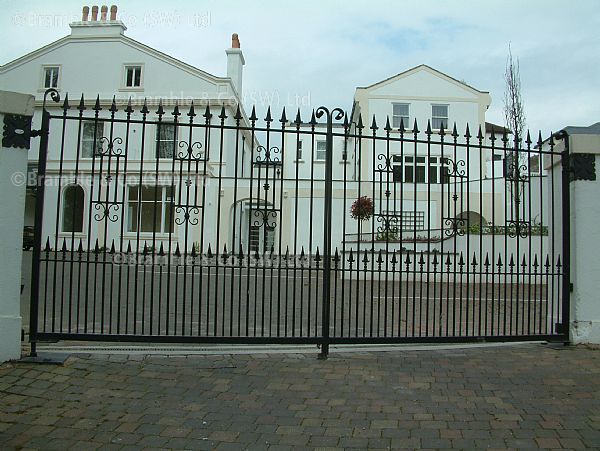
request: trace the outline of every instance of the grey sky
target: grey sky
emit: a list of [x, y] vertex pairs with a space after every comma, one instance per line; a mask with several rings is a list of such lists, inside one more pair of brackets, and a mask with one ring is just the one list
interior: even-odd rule
[[[492, 104], [487, 115], [487, 121], [502, 123], [503, 76], [509, 42], [519, 60], [528, 127], [546, 133], [568, 125], [589, 125], [600, 120], [600, 3], [596, 0], [547, 1], [522, 0], [484, 1], [480, 0], [448, 1], [371, 1], [366, 2], [307, 0], [300, 2], [262, 1], [198, 1], [158, 2], [148, 0], [117, 2], [119, 17], [128, 28], [126, 35], [218, 76], [226, 75], [225, 48], [229, 47], [231, 33], [238, 32], [246, 61], [244, 76], [244, 103], [247, 108], [257, 102], [260, 112], [268, 102], [279, 112], [283, 106], [294, 111], [300, 105], [305, 112], [320, 105], [350, 109], [355, 88], [373, 83], [422, 63], [427, 64], [478, 89], [491, 92]], [[0, 65], [70, 33], [68, 22], [80, 19], [84, 1], [0, 1], [3, 13], [0, 19]]]

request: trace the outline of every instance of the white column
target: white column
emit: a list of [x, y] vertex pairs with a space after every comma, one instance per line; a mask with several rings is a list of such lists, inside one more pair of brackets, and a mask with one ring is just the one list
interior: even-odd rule
[[[592, 127], [587, 128], [583, 127], [567, 127], [568, 137], [557, 141], [554, 150], [560, 152], [564, 150], [565, 140], [568, 139], [571, 164], [571, 180], [569, 184], [570, 200], [570, 255], [571, 259], [570, 278], [572, 285], [570, 296], [570, 342], [575, 343], [587, 343], [600, 344], [600, 260], [599, 256], [600, 242], [600, 160], [600, 134]], [[559, 197], [562, 167], [558, 159], [552, 169], [555, 181], [554, 190]], [[557, 226], [557, 237], [561, 237], [562, 229]]]
[[[22, 320], [20, 310], [20, 299], [22, 244], [26, 187], [28, 150], [17, 143], [17, 147], [12, 147], [10, 138], [7, 134], [7, 115], [14, 115], [32, 117], [34, 109], [34, 97], [30, 95], [4, 91], [0, 91], [0, 123], [3, 127], [3, 140], [0, 152], [0, 362], [21, 358], [21, 336]], [[17, 137], [24, 135], [17, 131]], [[10, 147], [4, 147], [6, 143]]]

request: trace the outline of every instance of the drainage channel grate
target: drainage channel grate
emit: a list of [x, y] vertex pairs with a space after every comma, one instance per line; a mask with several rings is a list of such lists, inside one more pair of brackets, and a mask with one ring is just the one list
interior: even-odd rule
[[[281, 346], [268, 347], [251, 345], [230, 347], [232, 346], [196, 347], [187, 346], [177, 347], [143, 346], [92, 346], [66, 345], [60, 346], [39, 344], [38, 350], [48, 353], [97, 354], [134, 354], [182, 356], [189, 355], [265, 354], [310, 354], [318, 352], [318, 348], [313, 345]], [[537, 345], [547, 343], [543, 341], [523, 342], [454, 344], [408, 345], [399, 345], [395, 344], [385, 345], [330, 345], [330, 353], [354, 353], [395, 351], [399, 352], [416, 351], [449, 351], [465, 349], [502, 347], [509, 346]]]

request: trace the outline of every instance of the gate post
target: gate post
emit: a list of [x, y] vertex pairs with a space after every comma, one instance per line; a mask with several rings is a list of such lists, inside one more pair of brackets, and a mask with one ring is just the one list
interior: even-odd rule
[[327, 359], [329, 351], [330, 309], [331, 283], [331, 257], [332, 253], [331, 249], [332, 221], [332, 183], [333, 161], [333, 119], [339, 120], [344, 117], [344, 113], [340, 108], [336, 108], [330, 111], [325, 107], [319, 107], [316, 111], [316, 117], [320, 119], [325, 113], [327, 121], [326, 143], [325, 178], [324, 211], [324, 233], [323, 256], [323, 288], [322, 311], [322, 334], [321, 351], [318, 357], [320, 359]]
[[572, 344], [583, 343], [600, 344], [600, 302], [598, 302], [598, 275], [600, 271], [600, 259], [598, 259], [598, 243], [600, 243], [600, 204], [598, 200], [600, 193], [600, 178], [597, 173], [600, 162], [600, 128], [595, 124], [588, 127], [567, 127], [554, 135], [557, 146], [564, 146], [561, 156], [562, 165], [553, 165], [551, 169], [557, 171], [562, 166], [563, 200], [563, 256], [564, 271], [562, 291], [562, 331]]
[[0, 245], [2, 258], [0, 264], [0, 363], [9, 360], [15, 360], [21, 358], [21, 335], [22, 321], [20, 307], [20, 296], [23, 232], [27, 178], [27, 164], [31, 133], [31, 123], [34, 110], [34, 96], [14, 92], [0, 91], [0, 120], [3, 126], [2, 145], [0, 152], [0, 207], [3, 211], [0, 215]]

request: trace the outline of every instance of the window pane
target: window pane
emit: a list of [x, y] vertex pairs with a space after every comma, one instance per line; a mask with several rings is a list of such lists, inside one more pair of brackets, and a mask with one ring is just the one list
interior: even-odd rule
[[138, 203], [134, 202], [131, 202], [128, 207], [128, 232], [136, 232], [137, 230]]
[[83, 231], [84, 193], [82, 187], [73, 185], [66, 188], [64, 192], [63, 207], [63, 232], [74, 232], [79, 233]]
[[413, 181], [413, 166], [405, 166], [404, 171], [404, 181], [408, 183], [412, 183]]
[[141, 196], [143, 202], [153, 202], [157, 201], [162, 202], [162, 191], [161, 187], [151, 186], [143, 186], [141, 192], [142, 198]]
[[445, 129], [447, 129], [447, 119], [439, 118], [433, 118], [432, 120], [431, 127], [434, 129], [441, 129], [442, 127]]
[[416, 157], [416, 162], [419, 163], [424, 164], [425, 162], [425, 157]]
[[429, 168], [429, 172], [428, 177], [429, 175], [428, 183], [433, 184], [437, 183], [438, 181], [438, 176], [437, 178], [438, 172], [438, 167], [436, 166], [430, 165]]
[[175, 140], [176, 132], [174, 124], [162, 123], [157, 126], [156, 138], [157, 142], [157, 158], [173, 158], [174, 151], [175, 145]]
[[94, 136], [95, 138], [96, 148], [97, 152], [101, 151], [101, 139], [104, 133], [104, 123], [101, 121], [96, 122], [94, 121], [87, 121], [83, 123], [82, 134], [82, 143], [81, 153], [82, 157], [87, 158], [93, 158], [94, 140]]
[[393, 114], [399, 116], [408, 116], [409, 114], [409, 105], [407, 104], [393, 104]]
[[129, 189], [129, 199], [130, 201], [135, 200], [137, 201], [138, 197], [138, 186], [130, 186]]
[[432, 108], [432, 116], [435, 117], [448, 117], [448, 106], [446, 105], [433, 105]]
[[160, 226], [162, 219], [162, 209], [160, 203], [156, 204], [149, 202], [143, 202], [141, 208], [141, 232], [154, 232], [152, 231], [160, 232]]
[[418, 183], [425, 183], [425, 167], [423, 166], [416, 166], [415, 171], [415, 181]]
[[44, 80], [44, 87], [49, 88], [55, 88], [58, 86], [58, 82], [59, 68], [57, 67], [47, 67], [46, 69], [45, 67]]
[[402, 166], [400, 165], [394, 165], [392, 170], [393, 174], [393, 181], [396, 182], [402, 182]]
[[326, 141], [317, 141], [316, 145], [316, 149], [319, 150], [326, 150]]
[[141, 66], [128, 66], [125, 70], [126, 76], [125, 85], [128, 87], [137, 87], [141, 86]]

